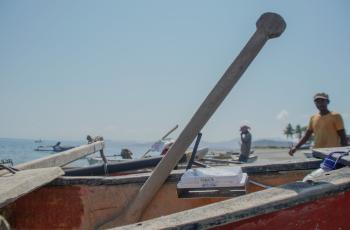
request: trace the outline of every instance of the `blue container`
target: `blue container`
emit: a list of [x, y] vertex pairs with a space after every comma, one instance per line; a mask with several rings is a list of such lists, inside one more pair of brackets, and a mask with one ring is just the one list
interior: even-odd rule
[[[327, 156], [321, 164], [320, 167], [326, 171], [328, 171], [336, 169], [337, 162], [344, 156], [350, 154], [347, 152], [332, 152]], [[339, 155], [338, 157], [334, 157], [332, 156], [336, 154], [340, 154]]]

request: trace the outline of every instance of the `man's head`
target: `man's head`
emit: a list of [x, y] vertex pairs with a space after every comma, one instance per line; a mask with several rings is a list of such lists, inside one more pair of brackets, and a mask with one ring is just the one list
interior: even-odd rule
[[315, 94], [314, 98], [314, 102], [318, 110], [322, 112], [327, 112], [328, 110], [328, 108], [327, 107], [330, 101], [329, 102], [329, 98], [328, 94], [321, 92], [323, 93], [319, 93]]
[[242, 125], [240, 128], [240, 131], [244, 133], [248, 132], [250, 128], [250, 127], [246, 125]]
[[320, 99], [327, 100], [329, 103], [329, 98], [328, 94], [327, 94], [323, 92], [319, 93], [316, 93], [314, 96], [314, 101], [318, 100], [316, 99]]

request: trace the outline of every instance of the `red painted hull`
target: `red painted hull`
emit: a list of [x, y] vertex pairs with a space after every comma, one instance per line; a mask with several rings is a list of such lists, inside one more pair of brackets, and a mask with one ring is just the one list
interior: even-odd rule
[[335, 196], [325, 198], [299, 205], [290, 208], [267, 214], [261, 215], [251, 218], [228, 224], [214, 228], [212, 229], [222, 230], [226, 229], [245, 230], [268, 230], [277, 229], [290, 230], [303, 229], [307, 230], [314, 229], [323, 229], [327, 230], [336, 229], [350, 229], [350, 219], [349, 215], [350, 203], [350, 192], [346, 191]]

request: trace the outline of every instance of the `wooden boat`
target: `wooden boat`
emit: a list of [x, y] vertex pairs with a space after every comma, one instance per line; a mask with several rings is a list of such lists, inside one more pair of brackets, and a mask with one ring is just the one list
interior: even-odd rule
[[[66, 229], [95, 229], [109, 219], [116, 213], [120, 213], [130, 201], [151, 174], [133, 174], [115, 177], [84, 177], [62, 176], [45, 186], [20, 198], [0, 209], [0, 213], [6, 218], [14, 229], [53, 229], [57, 228]], [[153, 220], [155, 224], [159, 219], [153, 219], [171, 214], [180, 216], [185, 210], [190, 216], [192, 212], [196, 213], [199, 207], [207, 213], [212, 209], [210, 205], [224, 206], [227, 202], [232, 203], [236, 199], [241, 200], [248, 199], [252, 196], [257, 198], [262, 196], [260, 190], [270, 194], [270, 189], [265, 190], [266, 187], [273, 187], [300, 180], [313, 169], [318, 168], [321, 160], [317, 159], [292, 160], [268, 164], [262, 164], [257, 162], [247, 165], [242, 165], [242, 170], [248, 174], [250, 179], [253, 183], [248, 183], [246, 187], [247, 195], [231, 199], [227, 197], [200, 197], [188, 199], [178, 198], [176, 186], [184, 170], [175, 170], [168, 178], [166, 182], [143, 213], [141, 220], [148, 220], [152, 222], [150, 229], [164, 228], [165, 224], [154, 228]], [[206, 214], [202, 214], [203, 219], [208, 219]], [[188, 223], [183, 223], [184, 228], [188, 228]], [[255, 203], [249, 201], [250, 206]], [[283, 188], [275, 188], [279, 191]], [[216, 225], [222, 225], [221, 221]], [[142, 227], [148, 226], [142, 223]], [[226, 207], [227, 213], [230, 208]], [[131, 228], [136, 227], [134, 224]]]
[[[106, 155], [107, 164], [103, 163], [102, 157], [91, 156], [85, 157], [90, 161], [94, 162], [94, 164], [91, 163], [90, 166], [79, 168], [65, 169], [66, 175], [71, 176], [90, 176], [113, 175], [123, 175], [133, 173], [137, 173], [148, 172], [155, 167], [156, 167], [164, 155], [150, 157], [137, 159], [125, 159], [111, 160], [111, 158]], [[207, 159], [205, 156], [209, 153], [216, 152], [211, 150], [208, 148], [204, 148], [196, 151], [196, 160], [194, 167], [204, 167], [221, 166], [233, 164], [242, 164], [236, 159], [230, 159], [233, 161], [216, 159], [212, 159], [210, 153]], [[189, 151], [186, 151], [182, 158], [176, 166], [176, 169], [182, 169], [186, 168], [191, 154], [193, 150]], [[254, 162], [257, 158], [257, 156], [251, 156], [248, 162]], [[95, 157], [97, 159], [95, 162]]]
[[132, 156], [133, 154], [129, 149], [125, 148], [123, 148], [120, 153], [121, 154], [112, 154], [101, 156], [101, 154], [99, 155], [94, 155], [86, 157], [86, 158], [90, 165], [103, 164], [105, 163], [104, 161], [109, 164], [133, 160], [135, 160]]
[[348, 167], [332, 171], [315, 180], [314, 183], [295, 182], [223, 201], [185, 211], [180, 212], [170, 215], [164, 216], [115, 229], [225, 229], [235, 229], [239, 230], [248, 229], [254, 230], [271, 229], [348, 229], [350, 222], [346, 211], [350, 204], [350, 169]]
[[60, 142], [56, 142], [58, 143], [54, 145], [44, 146], [39, 146], [34, 149], [36, 151], [43, 151], [60, 152], [67, 151], [67, 150], [75, 148], [77, 146], [62, 146], [61, 147]]
[[145, 169], [154, 168], [159, 163], [162, 158], [161, 156], [157, 157], [154, 157], [142, 159], [131, 160], [127, 160], [120, 162], [116, 162], [108, 163], [107, 165], [101, 164], [94, 165], [86, 167], [79, 168], [65, 169], [65, 175], [70, 176], [91, 176], [118, 175], [122, 174], [141, 173]]
[[49, 146], [39, 146], [33, 150], [38, 151], [53, 152], [62, 152], [73, 148], [76, 146], [61, 146], [57, 148], [56, 146], [56, 148]]
[[[86, 158], [89, 164], [90, 165], [103, 164], [104, 162], [103, 163], [103, 158], [100, 156], [90, 156], [86, 157]], [[107, 162], [110, 163], [123, 162], [128, 160], [130, 159], [125, 159], [119, 158], [119, 155], [116, 155], [112, 156], [106, 156]]]
[[[140, 222], [125, 226], [121, 223], [122, 229], [274, 229], [283, 225], [283, 229], [347, 229], [349, 222], [345, 217], [346, 213], [337, 210], [346, 210], [350, 202], [350, 168], [346, 167], [328, 172], [315, 179], [313, 183], [299, 182], [303, 177], [314, 169], [318, 168], [322, 160], [314, 158], [305, 158], [273, 162], [269, 164], [258, 162], [241, 165], [243, 172], [247, 173], [250, 181], [246, 186], [246, 194], [235, 197], [197, 197], [188, 199], [178, 198], [176, 186], [184, 170], [177, 170], [173, 171], [155, 197], [143, 213]], [[14, 229], [95, 229], [108, 220], [116, 213], [122, 213], [127, 205], [150, 175], [150, 173], [112, 177], [82, 177], [62, 176], [45, 186], [18, 199], [14, 202], [3, 206], [0, 210], [0, 214], [4, 216]], [[324, 157], [331, 151], [339, 151], [339, 149], [321, 150], [314, 150], [314, 155]], [[350, 156], [342, 158], [340, 162], [350, 166]], [[350, 147], [344, 149], [350, 151]]]

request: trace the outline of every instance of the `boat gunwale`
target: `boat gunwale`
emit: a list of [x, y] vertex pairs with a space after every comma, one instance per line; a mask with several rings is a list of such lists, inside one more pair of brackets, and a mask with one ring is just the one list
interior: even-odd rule
[[[151, 171], [146, 173], [141, 173], [128, 175], [116, 176], [61, 176], [53, 181], [48, 185], [55, 186], [78, 185], [89, 185], [93, 186], [108, 185], [138, 184], [143, 184], [151, 174]], [[299, 159], [283, 161], [274, 162], [269, 164], [263, 163], [258, 163], [244, 164], [236, 165], [241, 167], [243, 172], [250, 174], [264, 173], [285, 171], [304, 170], [318, 169], [322, 160], [318, 159], [314, 159]], [[179, 170], [173, 170], [167, 179], [165, 183], [174, 182], [178, 182], [185, 171], [183, 168]]]

